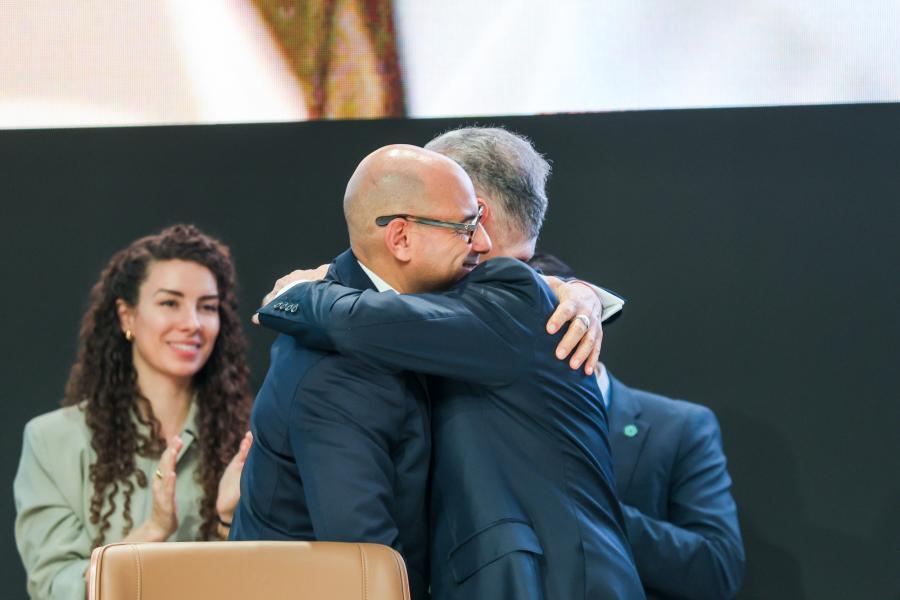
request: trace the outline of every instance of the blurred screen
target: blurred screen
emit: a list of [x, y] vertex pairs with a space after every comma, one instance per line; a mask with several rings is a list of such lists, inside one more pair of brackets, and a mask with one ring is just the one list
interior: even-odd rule
[[894, 0], [872, 0], [862, 3], [837, 0], [771, 0], [658, 2], [650, 0], [558, 0], [553, 3], [515, 0], [152, 0], [148, 2], [85, 0], [0, 0], [0, 128], [288, 121], [318, 119], [508, 115], [670, 108], [900, 101], [900, 5]]

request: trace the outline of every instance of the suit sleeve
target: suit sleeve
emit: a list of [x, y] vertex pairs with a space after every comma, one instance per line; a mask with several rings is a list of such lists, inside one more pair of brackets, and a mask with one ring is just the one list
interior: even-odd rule
[[489, 385], [502, 385], [518, 377], [532, 352], [533, 342], [531, 328], [523, 324], [521, 316], [510, 312], [509, 306], [523, 307], [522, 295], [510, 290], [487, 289], [485, 285], [470, 285], [441, 294], [399, 294], [361, 291], [324, 281], [297, 285], [283, 295], [281, 303], [297, 310], [277, 309], [274, 302], [260, 310], [260, 320], [263, 325], [294, 336], [303, 344], [322, 350], [331, 350], [383, 368], [411, 371]]
[[[339, 368], [320, 363], [317, 367], [320, 377], [317, 381], [304, 381], [295, 393], [303, 395], [302, 401], [295, 401], [290, 418], [290, 445], [301, 476], [316, 539], [324, 541], [368, 541], [392, 546], [402, 553], [398, 538], [398, 527], [393, 516], [395, 512], [393, 487], [395, 476], [390, 448], [387, 441], [396, 433], [386, 430], [392, 423], [378, 417], [393, 413], [395, 407], [352, 402], [356, 397], [365, 398], [365, 392], [354, 388], [365, 385], [364, 373], [332, 373], [325, 370]], [[345, 385], [337, 392], [331, 382], [338, 377]], [[344, 401], [335, 401], [336, 393], [342, 393]], [[395, 399], [398, 404], [404, 401], [401, 397]]]
[[704, 408], [686, 420], [678, 450], [669, 495], [669, 521], [653, 519], [631, 506], [623, 505], [628, 536], [642, 582], [647, 588], [673, 596], [695, 599], [704, 598], [717, 599], [733, 597], [740, 588], [744, 567], [744, 552], [737, 519], [736, 506], [730, 492], [731, 481], [727, 471], [718, 424], [712, 412]]
[[38, 428], [31, 422], [25, 428], [22, 454], [13, 487], [16, 509], [15, 532], [16, 543], [27, 573], [28, 587], [31, 595], [39, 598], [67, 600], [85, 597], [84, 571], [88, 568], [92, 542], [80, 520], [65, 498], [52, 474], [52, 457]]

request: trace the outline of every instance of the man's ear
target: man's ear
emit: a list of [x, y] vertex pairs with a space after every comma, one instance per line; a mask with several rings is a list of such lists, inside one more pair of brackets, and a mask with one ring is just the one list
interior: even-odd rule
[[385, 228], [384, 238], [386, 246], [393, 256], [399, 261], [405, 263], [410, 261], [412, 257], [411, 223], [403, 219], [393, 219]]
[[120, 326], [123, 332], [133, 329], [134, 321], [134, 308], [129, 305], [126, 301], [120, 298], [116, 300], [116, 308]]
[[486, 228], [491, 222], [492, 218], [492, 211], [490, 205], [480, 196], [476, 198], [478, 206], [483, 208], [482, 216], [480, 220], [480, 224]]

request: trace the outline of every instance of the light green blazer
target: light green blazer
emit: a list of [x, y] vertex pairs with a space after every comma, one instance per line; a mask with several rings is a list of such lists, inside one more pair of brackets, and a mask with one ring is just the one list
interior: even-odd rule
[[[90, 434], [81, 407], [66, 407], [34, 418], [25, 427], [22, 454], [13, 486], [16, 510], [15, 533], [16, 543], [27, 573], [27, 588], [31, 598], [71, 600], [85, 598], [84, 572], [88, 569], [92, 543], [100, 528], [90, 522], [90, 501], [94, 489], [89, 479], [89, 467], [97, 458], [90, 444]], [[196, 438], [196, 402], [193, 402], [182, 435], [184, 446], [176, 466], [176, 499], [179, 527], [168, 541], [185, 541], [197, 539], [201, 522], [198, 503], [203, 493], [196, 479], [200, 458]], [[131, 513], [135, 528], [150, 516], [152, 505], [152, 489], [137, 487], [136, 480], [131, 500]], [[120, 541], [125, 536], [123, 519], [124, 493], [120, 490], [115, 499], [116, 509], [110, 517], [105, 543]], [[159, 460], [136, 456], [136, 466], [151, 482]]]

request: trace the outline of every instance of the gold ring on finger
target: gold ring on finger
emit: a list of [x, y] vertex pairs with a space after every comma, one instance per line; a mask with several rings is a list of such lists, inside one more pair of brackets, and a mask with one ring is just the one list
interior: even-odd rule
[[160, 479], [160, 480], [163, 479], [163, 475], [159, 468], [155, 472], [154, 477]]

